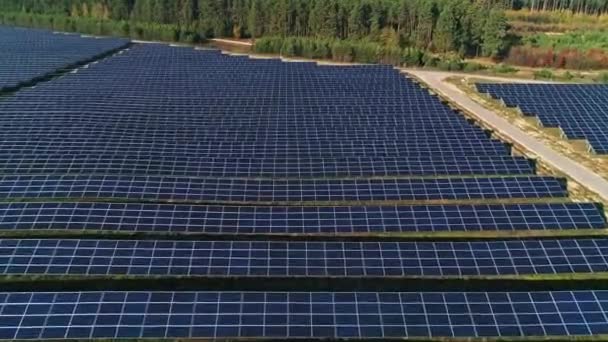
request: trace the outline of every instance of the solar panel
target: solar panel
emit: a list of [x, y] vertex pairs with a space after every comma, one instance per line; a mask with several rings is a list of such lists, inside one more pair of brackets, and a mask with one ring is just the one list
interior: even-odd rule
[[541, 122], [548, 127], [561, 127], [568, 138], [573, 139], [587, 139], [595, 152], [603, 154], [608, 153], [608, 127], [606, 123], [608, 118], [608, 85], [561, 84], [506, 84], [478, 84], [477, 86], [480, 91], [504, 100], [507, 105], [519, 107], [526, 115], [537, 115]]
[[[160, 44], [138, 44], [60, 78], [17, 92], [0, 103], [0, 232], [16, 235], [38, 234], [141, 233], [143, 240], [44, 239], [0, 239], [0, 275], [103, 277], [138, 276], [144, 281], [156, 276], [276, 278], [305, 278], [347, 278], [356, 290], [356, 278], [442, 277], [560, 275], [608, 272], [608, 239], [547, 239], [467, 242], [327, 242], [310, 240], [396, 235], [405, 240], [407, 233], [556, 230], [606, 229], [606, 220], [600, 204], [565, 202], [568, 194], [565, 179], [536, 175], [533, 161], [511, 155], [511, 148], [444, 104], [389, 66], [326, 66], [225, 56], [221, 52], [168, 47]], [[552, 292], [365, 292], [66, 292], [0, 293], [0, 339], [86, 339], [173, 338], [216, 339], [399, 338], [549, 338], [608, 334], [608, 291]], [[96, 40], [96, 47], [84, 47], [84, 38], [67, 36], [57, 45], [72, 56], [47, 56], [45, 68], [81, 57], [93, 58], [102, 44], [108, 49], [122, 40]], [[1, 51], [15, 58], [34, 41], [47, 47], [58, 35], [24, 30], [26, 38]], [[17, 62], [6, 64], [20, 77], [40, 68]], [[408, 205], [364, 205], [369, 201], [436, 201]], [[210, 234], [216, 241], [194, 241], [191, 234]], [[582, 134], [586, 119], [571, 128], [571, 135]], [[172, 235], [176, 241], [152, 240], [155, 233]], [[0, 28], [0, 47], [6, 32], [18, 37], [17, 30]], [[547, 117], [545, 124], [559, 124], [555, 117]], [[272, 242], [259, 239], [276, 235]], [[536, 108], [536, 99], [525, 108]]]
[[501, 142], [493, 140], [481, 141], [467, 141], [459, 142], [457, 138], [450, 142], [357, 141], [316, 141], [288, 143], [212, 142], [167, 142], [151, 140], [139, 140], [130, 141], [126, 139], [117, 140], [93, 139], [69, 139], [63, 136], [48, 140], [32, 137], [28, 139], [12, 141], [8, 139], [0, 141], [0, 156], [20, 155], [29, 153], [42, 155], [63, 153], [68, 154], [137, 154], [142, 156], [218, 158], [224, 157], [233, 158], [249, 158], [253, 157], [270, 158], [323, 157], [377, 157], [404, 156], [414, 157], [431, 155], [442, 157], [497, 155], [505, 155], [509, 153], [509, 148]]
[[597, 229], [607, 227], [600, 207], [589, 203], [465, 205], [431, 205], [397, 206], [328, 207], [205, 206], [157, 204], [83, 203], [58, 202], [54, 203], [0, 203], [0, 230], [92, 230], [138, 232], [181, 232], [215, 234], [341, 234], [409, 232], [463, 231], [530, 230], [565, 229]]
[[[42, 139], [54, 139], [61, 137], [72, 139], [81, 139], [94, 138], [100, 136], [133, 140], [142, 139], [153, 139], [159, 141], [248, 141], [302, 141], [311, 140], [332, 141], [346, 139], [380, 141], [449, 141], [457, 137], [465, 141], [476, 141], [488, 139], [488, 135], [483, 131], [472, 126], [460, 125], [453, 125], [442, 127], [413, 129], [407, 126], [385, 127], [381, 126], [361, 127], [299, 127], [294, 125], [294, 131], [290, 132], [269, 127], [213, 127], [213, 121], [201, 127], [160, 127], [156, 126], [144, 127], [139, 126], [125, 127], [117, 123], [107, 122], [103, 125], [92, 127], [77, 122], [69, 124], [68, 119], [62, 126], [54, 125], [29, 124], [25, 125], [9, 115], [3, 117], [4, 121], [1, 126], [12, 129], [0, 133], [3, 139], [15, 140], [36, 136]], [[282, 121], [287, 116], [283, 114]]]
[[[489, 138], [487, 134], [389, 67], [368, 66], [355, 68], [320, 67], [313, 63], [294, 65], [277, 61], [265, 61], [224, 56], [216, 51], [201, 51], [146, 44], [135, 45], [128, 50], [52, 82], [22, 91], [0, 104], [2, 130], [0, 144], [2, 158], [20, 157], [26, 154], [45, 159], [51, 154], [96, 156], [100, 154], [117, 156], [134, 155], [144, 158], [236, 158], [293, 159], [411, 158], [459, 159], [464, 157], [507, 156], [511, 151], [503, 143]], [[491, 163], [484, 166], [492, 171], [496, 168]]]
[[366, 292], [353, 293], [311, 292], [68, 292], [58, 293], [0, 293], [0, 310], [3, 324], [0, 328], [0, 339], [32, 339], [147, 338], [372, 338], [509, 337], [529, 337], [584, 336], [606, 334], [608, 330], [608, 292], [603, 291], [549, 292], [412, 292], [406, 293]]
[[62, 69], [68, 68], [93, 59], [104, 54], [126, 47], [129, 41], [122, 39], [100, 38], [87, 38], [70, 34], [57, 34], [49, 31], [8, 27], [0, 26], [0, 58], [2, 62], [0, 66], [0, 91], [13, 89], [32, 81], [41, 79]]
[[181, 176], [226, 178], [235, 177], [309, 178], [313, 177], [322, 178], [391, 176], [456, 175], [529, 175], [535, 172], [535, 164], [522, 157], [498, 156], [463, 156], [459, 158], [443, 158], [439, 156], [427, 156], [415, 158], [396, 157], [368, 158], [357, 157], [349, 158], [295, 158], [289, 159], [257, 158], [199, 158], [177, 157], [146, 157], [129, 154], [120, 155], [90, 154], [69, 155], [63, 154], [50, 154], [46, 155], [20, 155], [0, 156], [0, 171], [5, 174], [104, 174]]
[[349, 277], [357, 278], [376, 277], [446, 277], [563, 274], [608, 272], [608, 239], [483, 241], [477, 242], [307, 242], [285, 241], [195, 241], [113, 240], [30, 240], [0, 239], [0, 274], [11, 275], [136, 276], [249, 277]]
[[326, 179], [308, 180], [263, 180], [245, 179], [193, 178], [126, 176], [86, 176], [82, 175], [54, 176], [0, 176], [0, 198], [8, 199], [21, 198], [119, 198], [134, 200], [189, 201], [210, 202], [249, 202], [364, 201], [435, 200], [521, 198], [538, 198], [567, 197], [566, 180], [550, 177], [526, 177], [415, 179], [330, 180]]

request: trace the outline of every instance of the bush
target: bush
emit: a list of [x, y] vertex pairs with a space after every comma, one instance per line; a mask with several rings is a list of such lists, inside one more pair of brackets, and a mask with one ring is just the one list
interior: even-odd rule
[[493, 69], [493, 70], [495, 73], [504, 74], [510, 74], [515, 73], [519, 71], [518, 69], [506, 64], [501, 64], [503, 63], [496, 65]]
[[280, 51], [281, 55], [289, 57], [293, 57], [300, 56], [301, 49], [299, 45], [300, 45], [298, 40], [294, 38], [288, 38], [284, 40]]
[[545, 69], [544, 69], [534, 72], [534, 78], [537, 79], [554, 79], [555, 76], [551, 70]]
[[309, 39], [303, 39], [300, 45], [301, 52], [301, 56], [305, 57], [306, 58], [314, 59], [315, 57], [315, 53], [316, 45], [317, 45], [313, 40]]
[[562, 68], [583, 70], [590, 69], [603, 69], [608, 68], [608, 52], [601, 49], [589, 49], [585, 51], [574, 48], [564, 48], [557, 52], [550, 48], [544, 48], [529, 46], [522, 46], [512, 48], [505, 61], [512, 64], [533, 67], [543, 67]]
[[446, 59], [439, 59], [439, 60], [436, 66], [438, 69], [446, 71], [461, 71], [463, 68], [464, 64], [461, 60], [450, 58]]
[[377, 63], [380, 58], [380, 47], [377, 43], [363, 42], [359, 42], [354, 44], [353, 45], [354, 61], [361, 63]]
[[575, 76], [571, 73], [568, 71], [567, 71], [561, 75], [560, 78], [562, 78], [566, 80], [572, 80]]
[[346, 41], [335, 41], [332, 45], [331, 49], [332, 51], [332, 59], [336, 61], [345, 62], [352, 62], [354, 59], [354, 53], [352, 45]]
[[422, 50], [414, 48], [408, 48], [403, 51], [402, 62], [407, 66], [420, 66], [424, 65], [424, 61], [426, 60], [426, 56], [424, 52]]
[[328, 59], [332, 57], [330, 45], [330, 43], [324, 40], [320, 40], [322, 41], [317, 41], [314, 45], [314, 49], [313, 58]]
[[487, 69], [487, 67], [481, 64], [472, 62], [466, 62], [468, 63], [464, 63], [463, 70], [463, 71], [468, 72], [475, 72]]
[[438, 66], [440, 60], [436, 57], [429, 54], [425, 54], [425, 55], [423, 58], [423, 66], [426, 67], [430, 68], [434, 68]]
[[384, 64], [389, 64], [393, 65], [400, 66], [403, 64], [402, 57], [403, 59], [403, 54], [401, 49], [397, 47], [383, 47], [382, 49], [380, 62]]
[[602, 83], [608, 83], [608, 72], [601, 72], [595, 79], [595, 81]]
[[265, 53], [279, 53], [283, 45], [283, 39], [279, 37], [263, 37], [265, 38], [260, 38], [256, 40], [254, 47], [254, 52]]
[[193, 44], [201, 42], [201, 36], [196, 32], [187, 31], [183, 31], [180, 35], [180, 41], [186, 43]]

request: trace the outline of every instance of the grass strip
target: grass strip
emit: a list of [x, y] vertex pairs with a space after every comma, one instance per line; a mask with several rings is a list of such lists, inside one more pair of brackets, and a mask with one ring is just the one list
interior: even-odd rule
[[454, 242], [463, 241], [510, 240], [535, 239], [542, 238], [564, 239], [575, 238], [608, 238], [608, 229], [578, 229], [558, 230], [482, 231], [422, 232], [381, 233], [296, 234], [230, 233], [169, 232], [141, 232], [119, 231], [85, 230], [69, 230], [8, 230], [0, 231], [0, 239], [101, 239], [134, 240], [166, 240], [189, 241], [369, 241], [373, 242], [386, 241], [394, 242], [407, 241], [450, 241]]
[[235, 277], [186, 277], [148, 276], [144, 277], [126, 276], [104, 277], [93, 276], [89, 277], [65, 276], [8, 276], [0, 277], [0, 285], [3, 291], [165, 291], [287, 291], [324, 292], [329, 290], [339, 292], [452, 292], [475, 291], [490, 292], [533, 291], [608, 290], [607, 276], [603, 274], [595, 278], [581, 279], [567, 276], [563, 278], [531, 279], [507, 277], [485, 278], [439, 278], [375, 277], [362, 278], [350, 277]]

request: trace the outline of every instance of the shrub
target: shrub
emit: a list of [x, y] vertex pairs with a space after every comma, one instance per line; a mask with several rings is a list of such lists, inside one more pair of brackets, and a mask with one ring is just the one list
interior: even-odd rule
[[367, 42], [360, 42], [353, 44], [354, 61], [361, 63], [376, 63], [379, 61], [380, 53], [380, 48], [378, 44]]
[[463, 71], [468, 72], [474, 72], [483, 70], [487, 69], [487, 67], [481, 64], [472, 62], [468, 62], [463, 64]]
[[313, 58], [317, 58], [326, 59], [331, 58], [331, 52], [330, 43], [324, 40], [320, 40], [322, 41], [317, 41], [314, 45], [314, 49]]
[[423, 58], [423, 66], [426, 67], [432, 68], [437, 67], [439, 62], [439, 58], [436, 57], [429, 54], [425, 54], [425, 55]]
[[292, 57], [299, 56], [301, 50], [299, 45], [299, 41], [295, 38], [288, 38], [283, 41], [283, 43], [280, 52], [282, 56]]
[[403, 54], [401, 49], [397, 47], [383, 47], [382, 50], [381, 55], [380, 62], [384, 64], [389, 64], [393, 65], [400, 66], [404, 63], [402, 63]]
[[601, 72], [595, 79], [595, 81], [602, 83], [608, 83], [608, 72]]
[[346, 41], [335, 41], [332, 45], [331, 49], [332, 51], [332, 58], [337, 61], [344, 62], [352, 62], [354, 59], [354, 53], [352, 45]]
[[201, 35], [196, 32], [187, 31], [183, 31], [180, 35], [180, 41], [186, 43], [193, 44], [201, 42]]
[[302, 39], [300, 46], [301, 51], [301, 56], [305, 57], [306, 58], [315, 58], [315, 53], [316, 45], [317, 45], [313, 40], [309, 39]]
[[460, 71], [463, 69], [464, 63], [459, 59], [449, 58], [445, 58], [443, 59], [439, 59], [439, 60], [436, 66], [438, 69], [446, 71]]
[[502, 74], [508, 74], [515, 73], [520, 70], [518, 70], [518, 69], [506, 64], [501, 64], [503, 63], [496, 65], [493, 69], [494, 72]]
[[567, 71], [560, 76], [560, 77], [566, 80], [572, 80], [575, 76], [571, 73], [568, 71]]
[[324, 59], [327, 58], [331, 58], [331, 49], [328, 42], [324, 40], [320, 40], [322, 41], [317, 41], [315, 45], [315, 50], [313, 56], [313, 58], [320, 58]]
[[263, 37], [265, 38], [260, 38], [256, 40], [254, 47], [254, 51], [261, 53], [279, 53], [283, 45], [283, 39], [279, 37]]
[[403, 53], [402, 60], [406, 66], [420, 66], [424, 65], [424, 61], [426, 60], [426, 56], [425, 54], [422, 50], [415, 48], [408, 48], [403, 51]]
[[581, 70], [586, 69], [599, 69], [608, 68], [608, 52], [601, 49], [589, 49], [585, 51], [573, 48], [566, 48], [556, 52], [551, 48], [543, 48], [527, 46], [513, 47], [504, 61], [512, 64], [533, 67], [549, 67], [558, 68], [577, 69]]
[[542, 69], [535, 72], [534, 73], [534, 78], [537, 79], [554, 79], [555, 76], [551, 70], [546, 69]]

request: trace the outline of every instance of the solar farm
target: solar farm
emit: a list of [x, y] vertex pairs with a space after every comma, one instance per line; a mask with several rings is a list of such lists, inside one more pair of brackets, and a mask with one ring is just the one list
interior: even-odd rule
[[603, 237], [607, 224], [602, 204], [570, 199], [567, 179], [538, 172], [536, 162], [518, 154], [508, 145], [392, 67], [377, 65], [338, 66], [224, 55], [222, 51], [61, 35], [42, 31], [0, 28], [0, 52], [24, 64], [2, 63], [2, 82], [7, 93], [0, 101], [0, 340], [165, 339], [225, 340], [456, 339], [578, 339], [608, 335], [608, 291], [596, 282], [576, 279], [602, 280], [608, 272], [608, 238]]
[[496, 99], [501, 99], [508, 107], [518, 107], [526, 116], [537, 116], [544, 127], [560, 127], [567, 139], [582, 139], [588, 142], [590, 151], [599, 155], [608, 155], [608, 85], [558, 84], [526, 84], [478, 83], [477, 87], [480, 92], [488, 94]]

